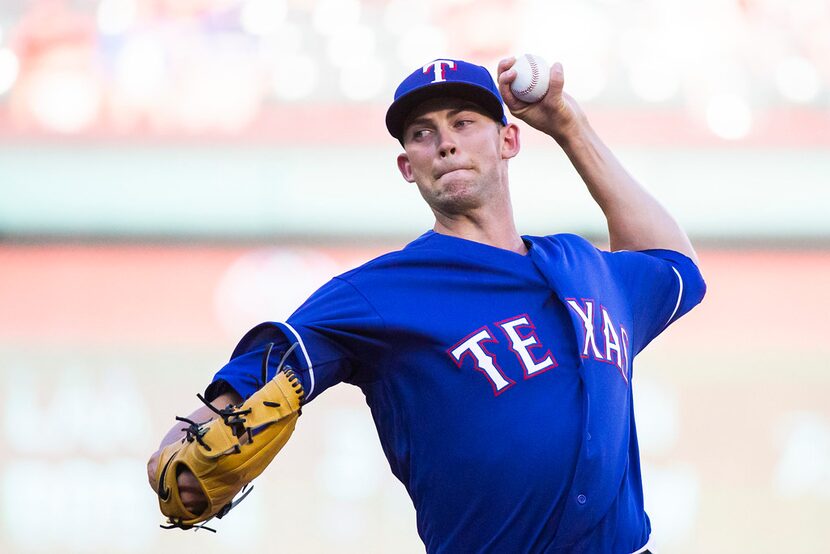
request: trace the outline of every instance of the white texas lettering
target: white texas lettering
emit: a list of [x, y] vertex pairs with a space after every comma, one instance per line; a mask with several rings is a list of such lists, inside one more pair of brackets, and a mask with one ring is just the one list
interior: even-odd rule
[[455, 70], [455, 62], [451, 60], [438, 59], [423, 66], [423, 73], [427, 74], [431, 69], [434, 73], [435, 79], [434, 77], [433, 83], [442, 82], [446, 81], [445, 66], [452, 70]]
[[[549, 350], [545, 353], [545, 357], [540, 361], [534, 360], [529, 348], [541, 345], [535, 332], [535, 327], [527, 315], [525, 315], [496, 324], [502, 328], [510, 343], [510, 348], [517, 356], [524, 369], [526, 379], [543, 371], [558, 366], [556, 361]], [[528, 327], [532, 330], [528, 336], [522, 337], [516, 327]]]
[[483, 373], [491, 383], [495, 395], [498, 395], [516, 383], [504, 375], [497, 363], [494, 356], [487, 352], [481, 344], [487, 342], [497, 342], [486, 327], [465, 339], [449, 352], [460, 369], [464, 357], [469, 354], [473, 356], [475, 369]]
[[582, 357], [586, 359], [589, 355], [588, 350], [590, 345], [593, 356], [599, 360], [604, 360], [597, 347], [594, 334], [593, 312], [594, 308], [592, 300], [584, 300], [585, 306], [584, 311], [575, 299], [566, 299], [567, 304], [574, 310], [581, 320], [583, 324], [584, 336]]
[[616, 360], [616, 365], [622, 370], [622, 356], [619, 337], [614, 327], [610, 317], [606, 309], [601, 307], [603, 326], [603, 332], [605, 340], [605, 357], [607, 361], [612, 362], [612, 353], [614, 353]]

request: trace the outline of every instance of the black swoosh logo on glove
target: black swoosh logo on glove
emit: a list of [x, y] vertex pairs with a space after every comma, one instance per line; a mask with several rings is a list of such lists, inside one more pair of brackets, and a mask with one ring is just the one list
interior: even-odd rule
[[170, 490], [165, 488], [165, 479], [167, 471], [171, 463], [175, 457], [175, 453], [174, 455], [170, 457], [164, 466], [161, 472], [159, 480], [159, 487], [158, 494], [161, 500], [165, 502], [169, 500], [170, 494]]

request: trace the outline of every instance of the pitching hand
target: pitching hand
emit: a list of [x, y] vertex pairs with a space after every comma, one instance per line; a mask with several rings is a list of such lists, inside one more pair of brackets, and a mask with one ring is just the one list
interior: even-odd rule
[[498, 86], [505, 103], [512, 114], [537, 129], [560, 141], [586, 117], [574, 99], [563, 91], [564, 85], [564, 74], [562, 65], [558, 62], [553, 64], [550, 71], [550, 83], [548, 91], [540, 101], [535, 103], [528, 103], [520, 100], [511, 92], [510, 85], [516, 78], [516, 71], [512, 68], [516, 60], [515, 56], [500, 61], [498, 67]]

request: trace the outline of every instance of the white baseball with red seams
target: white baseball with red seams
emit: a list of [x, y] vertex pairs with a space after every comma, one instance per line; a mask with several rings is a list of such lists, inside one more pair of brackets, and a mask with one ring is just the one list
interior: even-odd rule
[[545, 60], [538, 56], [530, 54], [526, 54], [517, 58], [512, 68], [516, 70], [517, 75], [510, 87], [513, 94], [516, 98], [528, 103], [534, 103], [540, 101], [546, 93], [549, 87], [550, 67]]

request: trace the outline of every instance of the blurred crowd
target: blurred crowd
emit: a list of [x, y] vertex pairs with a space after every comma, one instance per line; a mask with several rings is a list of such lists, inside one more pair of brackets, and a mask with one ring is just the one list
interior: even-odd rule
[[94, 129], [126, 134], [148, 132], [244, 132], [265, 113], [306, 105], [347, 109], [355, 105], [385, 105], [400, 77], [426, 61], [441, 56], [465, 57], [494, 68], [498, 59], [508, 53], [532, 52], [565, 62], [570, 90], [584, 102], [621, 110], [684, 110], [704, 119], [714, 135], [738, 140], [749, 132], [755, 114], [795, 106], [809, 110], [827, 110], [830, 103], [830, 3], [823, 0], [704, 0], [700, 2], [600, 0], [577, 2], [556, 0], [283, 0], [24, 0], [0, 3], [0, 129], [9, 132], [84, 133]]

